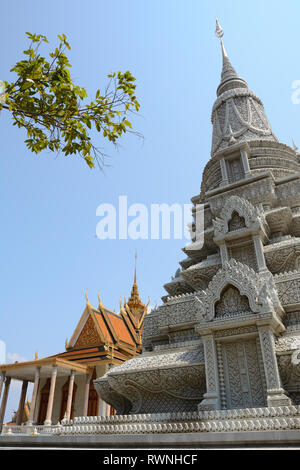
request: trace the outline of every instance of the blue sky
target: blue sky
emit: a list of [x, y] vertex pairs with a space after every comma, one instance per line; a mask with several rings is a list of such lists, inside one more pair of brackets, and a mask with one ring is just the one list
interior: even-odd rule
[[[33, 359], [36, 349], [41, 357], [63, 351], [66, 337], [70, 338], [85, 306], [85, 289], [92, 304], [97, 305], [97, 290], [101, 292], [102, 300], [107, 307], [117, 310], [120, 296], [129, 295], [133, 279], [134, 253], [138, 252], [138, 283], [142, 300], [149, 298], [152, 305], [165, 294], [163, 286], [176, 271], [179, 261], [185, 257], [181, 250], [187, 240], [100, 240], [95, 236], [97, 222], [96, 209], [100, 203], [117, 203], [119, 195], [127, 195], [129, 204], [173, 203], [188, 204], [191, 197], [199, 193], [203, 168], [210, 157], [211, 130], [210, 115], [221, 73], [221, 53], [219, 43], [214, 34], [216, 16], [224, 29], [224, 43], [232, 64], [262, 100], [273, 129], [279, 140], [290, 145], [293, 137], [300, 147], [299, 122], [300, 105], [291, 103], [292, 83], [300, 78], [299, 62], [300, 4], [297, 0], [269, 1], [132, 0], [62, 1], [41, 2], [36, 0], [19, 1], [2, 4], [0, 80], [8, 80], [13, 77], [9, 70], [19, 60], [28, 43], [25, 37], [25, 31], [45, 34], [54, 47], [58, 34], [65, 33], [72, 47], [69, 55], [73, 80], [87, 89], [90, 97], [107, 83], [106, 77], [111, 71], [130, 70], [137, 80], [137, 96], [141, 104], [140, 115], [132, 120], [134, 127], [144, 135], [144, 142], [130, 135], [123, 138], [118, 152], [96, 136], [97, 142], [111, 157], [111, 165], [104, 174], [97, 170], [91, 171], [80, 158], [59, 156], [46, 152], [36, 156], [27, 150], [24, 143], [24, 131], [12, 127], [10, 118], [3, 110], [0, 116], [1, 148], [0, 194], [1, 198], [1, 264], [0, 339], [6, 343], [7, 360]], [[8, 416], [16, 405], [16, 394], [13, 389], [8, 406]]]

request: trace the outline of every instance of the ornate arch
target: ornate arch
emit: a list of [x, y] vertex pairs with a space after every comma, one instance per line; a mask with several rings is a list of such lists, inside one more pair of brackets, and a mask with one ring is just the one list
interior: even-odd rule
[[201, 302], [200, 315], [201, 319], [208, 321], [214, 320], [215, 314], [215, 304], [220, 300], [222, 293], [226, 287], [233, 286], [238, 289], [240, 296], [246, 296], [249, 302], [250, 309], [254, 313], [261, 313], [273, 311], [278, 305], [278, 298], [276, 293], [273, 288], [271, 280], [263, 278], [248, 266], [233, 259], [228, 262], [225, 262], [223, 266], [215, 275], [199, 300]]
[[245, 199], [235, 195], [228, 198], [224, 206], [221, 211], [220, 216], [213, 220], [214, 230], [214, 234], [215, 238], [222, 238], [227, 234], [229, 230], [228, 225], [232, 217], [232, 213], [236, 213], [244, 220], [246, 228], [251, 228], [255, 227], [258, 228], [266, 224], [264, 213], [262, 208], [253, 206], [250, 202]]

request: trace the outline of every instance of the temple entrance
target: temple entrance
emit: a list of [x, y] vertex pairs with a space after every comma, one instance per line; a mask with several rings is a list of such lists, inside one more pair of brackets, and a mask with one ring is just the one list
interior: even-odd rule
[[224, 383], [220, 386], [224, 388], [222, 408], [232, 409], [233, 408], [246, 408], [267, 406], [265, 377], [264, 372], [259, 339], [254, 338], [245, 341], [227, 342], [222, 343], [222, 357], [224, 376]]

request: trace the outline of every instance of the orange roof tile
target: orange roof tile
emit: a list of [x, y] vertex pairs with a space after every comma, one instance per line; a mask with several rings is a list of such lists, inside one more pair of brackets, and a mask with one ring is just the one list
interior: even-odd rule
[[106, 310], [106, 312], [113, 327], [120, 340], [126, 343], [134, 346], [136, 344], [135, 343], [132, 337], [129, 332], [127, 327], [122, 317], [112, 313]]
[[93, 313], [98, 324], [106, 341], [107, 341], [110, 343], [114, 342], [113, 341], [112, 335], [111, 335], [101, 314], [96, 312], [94, 309]]

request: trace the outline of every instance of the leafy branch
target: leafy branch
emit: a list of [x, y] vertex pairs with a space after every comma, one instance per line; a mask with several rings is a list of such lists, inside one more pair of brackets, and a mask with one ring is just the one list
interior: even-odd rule
[[120, 137], [127, 131], [141, 137], [141, 134], [133, 130], [131, 123], [128, 119], [128, 113], [138, 113], [140, 106], [135, 95], [135, 79], [129, 71], [108, 74], [109, 81], [103, 93], [98, 89], [92, 102], [86, 103], [87, 93], [85, 88], [75, 85], [71, 78], [69, 69], [71, 65], [65, 53], [66, 50], [70, 50], [70, 46], [64, 34], [58, 36], [59, 44], [50, 55], [49, 61], [39, 53], [40, 47], [43, 43], [48, 43], [47, 38], [42, 35], [26, 33], [31, 42], [28, 49], [24, 51], [25, 58], [17, 63], [10, 71], [16, 73], [17, 77], [13, 83], [3, 82], [3, 91], [0, 96], [0, 109], [8, 110], [11, 114], [13, 119], [13, 124], [20, 128], [25, 128], [27, 132], [26, 146], [33, 152], [37, 154], [45, 149], [61, 152], [66, 156], [71, 155], [80, 155], [91, 169], [95, 167], [95, 162], [103, 169], [105, 153], [93, 144], [89, 132], [93, 126], [102, 136], [116, 146]]

